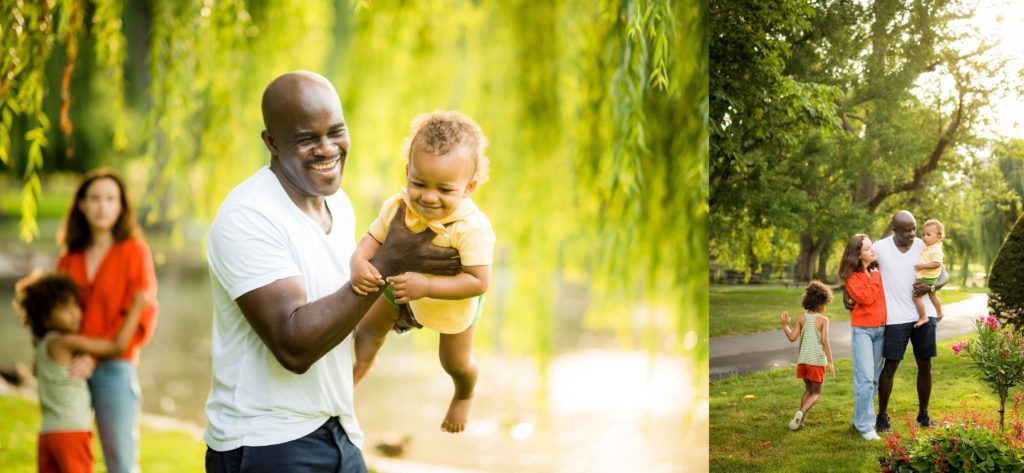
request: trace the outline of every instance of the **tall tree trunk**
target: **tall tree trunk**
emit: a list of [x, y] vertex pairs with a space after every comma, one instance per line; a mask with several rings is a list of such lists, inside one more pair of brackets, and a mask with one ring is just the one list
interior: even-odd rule
[[[815, 263], [819, 261], [819, 255], [821, 255], [825, 245], [830, 243], [830, 239], [824, 236], [814, 237], [803, 233], [800, 237], [800, 253], [798, 257], [796, 279], [800, 281], [809, 281], [815, 277]], [[824, 273], [821, 269], [817, 273]]]
[[760, 262], [754, 252], [752, 246], [748, 246], [747, 251], [748, 268], [747, 269], [749, 276], [748, 280], [752, 281], [757, 278], [758, 274], [758, 270], [760, 266]]
[[816, 275], [816, 279], [823, 281], [827, 280], [829, 276], [827, 273], [827, 265], [833, 244], [833, 238], [824, 235], [819, 238], [820, 248], [818, 256], [818, 267]]

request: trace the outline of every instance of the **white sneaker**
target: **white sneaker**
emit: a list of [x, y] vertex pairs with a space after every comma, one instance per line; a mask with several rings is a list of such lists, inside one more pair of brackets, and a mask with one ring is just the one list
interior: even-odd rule
[[866, 440], [870, 442], [871, 441], [877, 441], [881, 440], [881, 437], [873, 430], [867, 432], [862, 434], [862, 437]]
[[796, 431], [802, 426], [803, 412], [799, 410], [797, 410], [793, 418], [788, 425], [788, 428], [792, 431]]

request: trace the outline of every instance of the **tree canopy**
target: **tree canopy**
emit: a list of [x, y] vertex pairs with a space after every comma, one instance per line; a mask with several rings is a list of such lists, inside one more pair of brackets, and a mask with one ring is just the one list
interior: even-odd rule
[[[962, 231], [946, 244], [957, 258], [978, 257], [979, 249], [991, 255], [990, 245], [980, 245], [981, 233], [973, 230], [979, 206], [990, 201], [977, 194], [982, 188], [964, 188], [963, 183], [992, 179], [981, 164], [993, 148], [994, 142], [977, 134], [990, 104], [1019, 86], [1020, 80], [982, 32], [962, 25], [975, 14], [977, 3], [951, 0], [850, 2], [839, 0], [794, 0], [771, 6], [712, 0], [711, 89], [711, 257], [722, 266], [746, 270], [748, 274], [771, 274], [790, 266], [796, 279], [832, 279], [838, 252], [832, 244], [858, 232], [881, 233], [894, 210], [909, 208], [918, 216], [963, 224]], [[975, 202], [970, 208], [958, 204]]]

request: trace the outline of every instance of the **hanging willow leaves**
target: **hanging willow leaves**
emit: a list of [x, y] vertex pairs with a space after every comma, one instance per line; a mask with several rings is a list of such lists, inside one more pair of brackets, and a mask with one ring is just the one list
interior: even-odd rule
[[[261, 90], [275, 75], [298, 68], [323, 72], [336, 84], [353, 137], [343, 185], [355, 205], [359, 227], [370, 221], [382, 200], [403, 185], [405, 163], [398, 150], [414, 115], [435, 109], [458, 109], [477, 120], [489, 138], [492, 179], [472, 196], [493, 219], [498, 236], [497, 261], [502, 287], [489, 302], [489, 322], [480, 328], [480, 343], [501, 350], [534, 355], [544, 364], [559, 349], [561, 310], [585, 312], [584, 327], [613, 330], [622, 341], [655, 350], [692, 350], [698, 360], [706, 359], [707, 318], [707, 39], [703, 26], [707, 6], [695, 1], [629, 0], [530, 2], [373, 1], [154, 1], [141, 7], [121, 0], [69, 1], [22, 6], [3, 0], [12, 22], [3, 25], [3, 48], [16, 51], [3, 57], [1, 159], [9, 168], [25, 154], [23, 237], [36, 235], [34, 206], [41, 191], [39, 175], [54, 167], [47, 140], [53, 133], [39, 103], [48, 92], [45, 66], [54, 43], [70, 53], [72, 37], [88, 42], [77, 64], [96, 64], [91, 76], [75, 74], [72, 79], [101, 84], [108, 95], [110, 156], [75, 156], [92, 164], [123, 164], [146, 225], [171, 231], [173, 242], [185, 242], [185, 222], [209, 220], [229, 190], [269, 159], [259, 136]], [[145, 68], [134, 65], [125, 36], [126, 24], [144, 41]], [[587, 298], [566, 298], [566, 287], [587, 287]], [[128, 100], [131, 82], [144, 84], [142, 99]], [[59, 35], [50, 24], [56, 17], [70, 29]], [[21, 125], [30, 133], [24, 138], [10, 134]], [[75, 130], [99, 125], [78, 121]], [[8, 155], [12, 144], [28, 150]], [[84, 100], [70, 96], [72, 110]]]

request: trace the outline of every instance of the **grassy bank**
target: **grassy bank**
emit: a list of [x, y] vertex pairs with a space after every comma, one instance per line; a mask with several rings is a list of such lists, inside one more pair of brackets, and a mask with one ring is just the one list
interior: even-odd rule
[[[837, 361], [837, 378], [826, 378], [821, 399], [807, 416], [805, 427], [796, 432], [790, 432], [786, 425], [797, 408], [804, 383], [795, 378], [795, 368], [790, 368], [726, 379], [710, 384], [710, 471], [715, 472], [802, 472], [811, 471], [846, 472], [879, 472], [877, 457], [881, 455], [884, 442], [865, 442], [851, 426], [853, 403], [852, 371], [849, 358]], [[979, 409], [986, 417], [997, 417], [998, 399], [975, 375], [967, 360], [955, 357], [950, 348], [958, 339], [939, 344], [939, 357], [933, 360], [933, 385], [930, 412], [934, 420], [963, 409], [963, 403]], [[894, 429], [905, 435], [917, 412], [916, 367], [910, 356], [901, 365], [895, 381], [889, 411]]]
[[[37, 471], [36, 460], [37, 433], [41, 419], [38, 404], [20, 398], [0, 395], [0, 410], [3, 414], [3, 420], [0, 424], [0, 471], [15, 473], [20, 472], [29, 473]], [[172, 431], [160, 431], [143, 427], [141, 431], [140, 448], [140, 465], [143, 471], [150, 473], [200, 472], [204, 470], [204, 457], [206, 448], [202, 441], [187, 433]], [[102, 473], [106, 471], [97, 437], [94, 436], [94, 453], [96, 457], [95, 472]]]
[[[800, 314], [800, 300], [803, 289], [741, 289], [718, 289], [710, 291], [710, 337], [744, 334], [779, 329], [779, 315], [786, 310], [793, 314]], [[840, 291], [836, 291], [836, 301], [829, 306], [828, 315], [831, 321], [849, 321], [849, 312], [843, 308]], [[942, 304], [948, 304], [964, 300], [971, 296], [968, 292], [952, 291], [941, 291]]]

